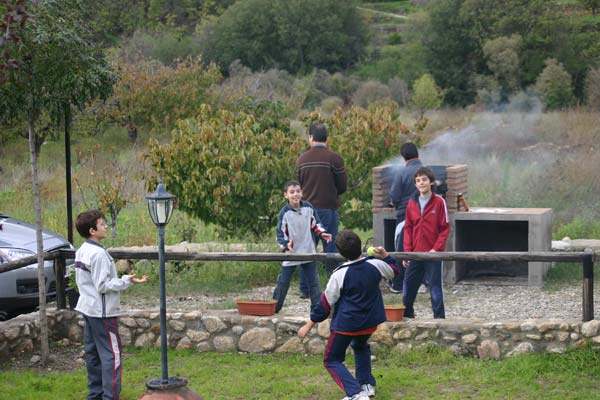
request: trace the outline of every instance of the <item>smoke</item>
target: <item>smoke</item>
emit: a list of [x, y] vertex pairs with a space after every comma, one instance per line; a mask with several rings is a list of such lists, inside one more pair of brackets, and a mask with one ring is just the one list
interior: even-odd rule
[[[467, 164], [469, 172], [467, 196], [471, 206], [504, 207], [550, 207], [541, 197], [544, 182], [552, 166], [558, 162], [561, 148], [555, 144], [542, 142], [540, 136], [540, 128], [543, 115], [541, 102], [536, 97], [519, 95], [510, 103], [505, 105], [502, 112], [483, 112], [476, 115], [468, 126], [460, 129], [451, 129], [444, 132], [420, 149], [420, 157], [425, 165], [446, 165]], [[394, 160], [402, 164], [403, 160]]]
[[[499, 157], [520, 160], [528, 153], [525, 149], [538, 143], [538, 136], [536, 130], [542, 117], [542, 105], [534, 96], [526, 103], [533, 106], [524, 111], [519, 106], [522, 102], [508, 104], [503, 112], [487, 112], [479, 113], [467, 127], [457, 130], [448, 130], [437, 137], [420, 150], [420, 157], [426, 164], [467, 164], [491, 157]], [[534, 161], [530, 159], [522, 161]]]

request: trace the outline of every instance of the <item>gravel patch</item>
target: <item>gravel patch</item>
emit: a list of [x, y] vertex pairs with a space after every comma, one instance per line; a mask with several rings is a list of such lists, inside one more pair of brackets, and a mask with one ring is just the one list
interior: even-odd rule
[[[550, 289], [523, 286], [490, 285], [478, 284], [457, 284], [444, 286], [446, 318], [474, 319], [494, 321], [509, 320], [544, 319], [556, 319], [569, 320], [582, 318], [582, 291], [581, 284], [564, 285]], [[231, 309], [235, 310], [235, 300], [240, 298], [259, 299], [271, 299], [274, 286], [263, 286], [239, 293], [232, 293], [220, 296], [190, 295], [183, 297], [172, 295], [167, 297], [167, 312], [181, 312]], [[310, 300], [300, 298], [298, 288], [291, 287], [280, 315], [299, 316], [309, 316]], [[134, 309], [159, 310], [158, 299], [129, 298], [122, 305], [125, 310]], [[432, 318], [429, 293], [420, 293], [417, 297], [415, 308], [417, 319], [425, 319]], [[390, 293], [386, 285], [381, 284], [385, 304], [402, 304], [402, 295]], [[594, 310], [600, 310], [600, 288], [594, 289]]]

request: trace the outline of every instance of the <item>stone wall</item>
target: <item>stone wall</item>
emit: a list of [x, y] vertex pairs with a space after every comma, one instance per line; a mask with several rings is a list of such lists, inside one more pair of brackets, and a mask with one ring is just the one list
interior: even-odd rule
[[[600, 320], [586, 322], [549, 320], [529, 320], [518, 322], [490, 322], [454, 320], [412, 320], [400, 322], [387, 322], [381, 325], [371, 340], [373, 346], [385, 345], [403, 351], [431, 344], [449, 348], [454, 354], [497, 359], [530, 352], [563, 352], [568, 349], [593, 344], [600, 344]], [[181, 349], [195, 349], [199, 351], [264, 353], [281, 352], [323, 354], [329, 332], [329, 322], [325, 321], [314, 328], [308, 337], [302, 340], [296, 336], [297, 329], [307, 320], [303, 318], [281, 316], [263, 317], [243, 316], [234, 311], [205, 313], [197, 312], [167, 314], [169, 347]], [[0, 358], [5, 359], [19, 352], [34, 354], [39, 346], [39, 325], [37, 312], [0, 323]], [[120, 318], [119, 328], [123, 345], [146, 346], [160, 346], [160, 325], [158, 312], [134, 311]], [[51, 340], [74, 345], [82, 342], [83, 320], [78, 313], [68, 310], [49, 310], [48, 317]]]

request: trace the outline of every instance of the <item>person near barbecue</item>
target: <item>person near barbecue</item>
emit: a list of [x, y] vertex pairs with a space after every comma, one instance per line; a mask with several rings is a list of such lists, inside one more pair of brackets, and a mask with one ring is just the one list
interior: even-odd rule
[[[403, 243], [405, 252], [435, 252], [444, 251], [450, 228], [448, 212], [444, 198], [433, 191], [435, 181], [433, 172], [429, 168], [421, 167], [414, 173], [414, 183], [418, 191], [408, 202], [406, 209], [405, 230]], [[405, 274], [403, 292], [403, 302], [405, 306], [405, 318], [415, 318], [414, 305], [417, 294], [424, 277], [429, 285], [434, 318], [445, 318], [445, 313], [442, 286], [442, 261], [410, 261], [404, 260], [403, 264], [406, 269]]]
[[[310, 202], [313, 206], [325, 230], [332, 235], [332, 239], [329, 243], [321, 238], [324, 253], [336, 253], [334, 244], [339, 224], [338, 209], [341, 203], [339, 196], [346, 192], [347, 186], [347, 176], [343, 159], [336, 153], [330, 150], [327, 146], [328, 136], [326, 126], [321, 123], [312, 123], [309, 128], [309, 137], [310, 149], [300, 155], [296, 162], [296, 171], [297, 179], [300, 183], [303, 191], [303, 200]], [[308, 297], [308, 284], [301, 269], [300, 274], [300, 295], [303, 299]], [[336, 266], [336, 261], [326, 261], [325, 267], [329, 277]]]
[[[410, 198], [418, 192], [414, 182], [414, 175], [417, 170], [424, 166], [419, 158], [419, 153], [416, 145], [410, 141], [402, 145], [400, 149], [400, 154], [404, 160], [405, 165], [400, 167], [394, 177], [390, 191], [390, 199], [396, 210], [395, 248], [397, 252], [404, 252], [403, 242], [406, 207]], [[403, 288], [403, 284], [405, 272], [402, 268], [400, 274], [387, 283], [393, 293], [401, 293]]]

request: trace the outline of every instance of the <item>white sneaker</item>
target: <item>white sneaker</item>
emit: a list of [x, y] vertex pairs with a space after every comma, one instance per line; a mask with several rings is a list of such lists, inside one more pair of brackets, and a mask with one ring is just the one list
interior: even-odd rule
[[361, 392], [350, 397], [348, 396], [345, 397], [341, 400], [369, 400], [369, 396], [363, 391], [361, 391]]
[[370, 384], [363, 384], [361, 387], [362, 391], [369, 397], [371, 397], [375, 396], [375, 386], [374, 386]]

